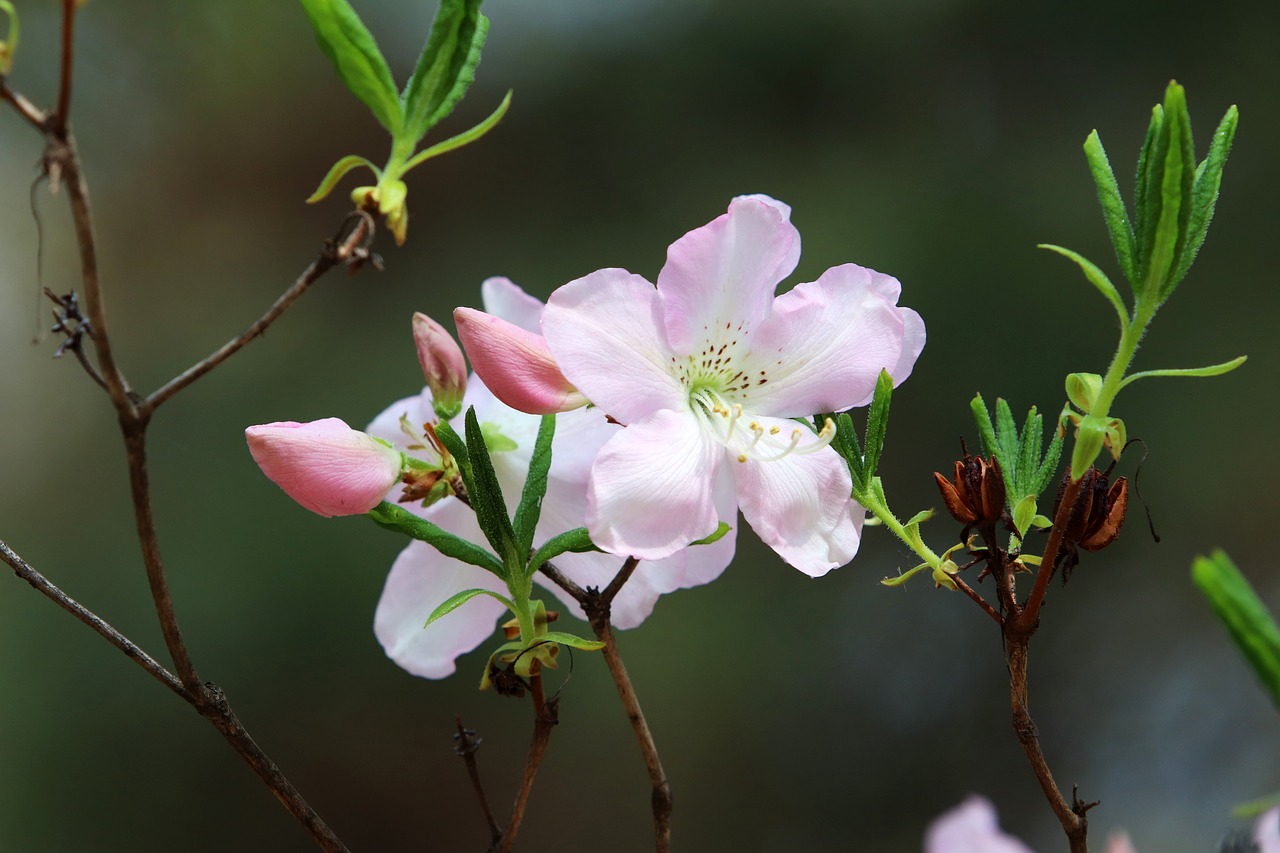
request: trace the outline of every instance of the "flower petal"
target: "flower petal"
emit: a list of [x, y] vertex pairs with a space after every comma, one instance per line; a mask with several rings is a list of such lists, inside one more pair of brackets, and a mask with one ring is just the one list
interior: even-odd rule
[[744, 359], [743, 370], [748, 376], [760, 377], [750, 389], [750, 408], [759, 413], [787, 417], [804, 417], [814, 413], [841, 411], [870, 401], [881, 368], [896, 368], [903, 359], [904, 318], [886, 290], [898, 288], [896, 280], [862, 267], [848, 264], [828, 269], [816, 282], [801, 284], [775, 300], [773, 312], [751, 340], [751, 354]]
[[664, 326], [672, 347], [679, 354], [690, 354], [706, 337], [707, 327], [731, 323], [749, 335], [768, 315], [776, 286], [794, 270], [799, 256], [800, 236], [789, 220], [790, 208], [765, 196], [744, 196], [733, 199], [726, 214], [684, 235], [669, 247], [666, 261], [656, 282], [664, 305]]
[[684, 405], [684, 393], [670, 366], [673, 356], [661, 326], [661, 301], [656, 290], [643, 278], [619, 269], [604, 269], [564, 285], [551, 294], [541, 324], [547, 343], [562, 372], [590, 401], [624, 424], [641, 420], [658, 409], [675, 409]]
[[481, 288], [482, 302], [485, 311], [530, 332], [540, 333], [541, 314], [545, 304], [524, 291], [509, 279], [504, 277], [492, 277], [484, 281]]
[[[494, 633], [495, 621], [507, 611], [501, 603], [488, 596], [477, 596], [424, 629], [424, 625], [434, 609], [454, 594], [470, 588], [484, 588], [506, 595], [506, 587], [496, 576], [475, 567], [446, 557], [424, 542], [410, 543], [398, 556], [388, 577], [375, 613], [374, 631], [389, 658], [413, 675], [430, 678], [443, 678], [455, 672], [455, 659], [478, 646]], [[456, 534], [475, 541], [484, 541], [471, 510], [456, 501], [450, 500], [432, 506], [430, 514], [434, 522]]]
[[587, 401], [562, 374], [542, 336], [525, 330], [496, 316], [465, 307], [455, 309], [454, 316], [460, 337], [476, 373], [503, 403], [520, 411], [536, 414], [548, 414], [583, 407]]
[[[858, 549], [863, 516], [862, 508], [850, 500], [851, 481], [846, 462], [828, 446], [808, 454], [794, 453], [774, 461], [731, 461], [738, 499], [744, 516], [760, 538], [792, 566], [813, 577], [818, 577], [850, 561]], [[766, 430], [775, 425], [787, 430], [797, 426], [793, 421], [757, 418]]]
[[721, 445], [698, 425], [691, 413], [663, 409], [615, 434], [601, 450], [594, 463], [588, 488], [587, 526], [595, 544], [612, 553], [656, 560], [670, 556], [691, 542], [714, 533], [720, 520], [713, 499], [716, 471], [725, 454]]
[[349, 426], [339, 418], [328, 418], [307, 423], [283, 422], [252, 426], [246, 429], [246, 439], [252, 456], [266, 476], [306, 509], [326, 517], [364, 514], [377, 505], [399, 480], [403, 460], [400, 452]]
[[889, 371], [896, 387], [909, 377], [918, 358], [926, 344], [926, 332], [923, 319], [913, 310], [905, 307], [897, 309], [904, 324], [904, 335], [902, 349], [898, 363]]
[[970, 797], [962, 804], [938, 817], [926, 830], [924, 853], [1034, 853], [1015, 838], [1000, 831], [994, 807], [986, 798], [974, 795]]
[[1255, 824], [1253, 832], [1253, 838], [1259, 849], [1259, 853], [1280, 853], [1280, 807], [1269, 810], [1259, 817]]

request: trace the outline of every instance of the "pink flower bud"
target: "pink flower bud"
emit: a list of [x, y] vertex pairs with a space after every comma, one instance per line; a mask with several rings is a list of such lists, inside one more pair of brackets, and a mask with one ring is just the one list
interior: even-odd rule
[[436, 414], [446, 421], [457, 416], [460, 411], [467, 384], [467, 368], [463, 354], [454, 338], [438, 323], [422, 313], [415, 313], [413, 317], [413, 330], [419, 361], [432, 396]]
[[351, 428], [339, 418], [329, 418], [308, 423], [282, 422], [252, 426], [246, 429], [246, 437], [252, 457], [267, 476], [303, 507], [326, 517], [363, 514], [374, 508], [399, 481], [403, 462], [402, 454], [383, 442]]
[[469, 308], [455, 308], [454, 316], [460, 337], [477, 375], [500, 401], [515, 409], [534, 414], [547, 414], [572, 410], [587, 405], [587, 399], [565, 378], [542, 337], [492, 315]]

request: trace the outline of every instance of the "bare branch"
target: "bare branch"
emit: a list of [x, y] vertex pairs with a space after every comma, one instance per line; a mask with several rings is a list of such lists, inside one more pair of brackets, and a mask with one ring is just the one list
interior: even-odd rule
[[181, 681], [142, 649], [104, 620], [64, 592], [19, 556], [4, 542], [0, 540], [0, 558], [12, 568], [16, 575], [100, 635], [169, 689], [184, 699], [188, 698]]
[[50, 115], [36, 107], [29, 99], [7, 87], [3, 77], [0, 77], [0, 100], [10, 103], [27, 123], [42, 133], [46, 132]]
[[53, 125], [51, 129], [55, 134], [65, 135], [68, 123], [72, 85], [74, 49], [74, 24], [77, 5], [76, 0], [62, 0], [62, 20], [59, 88], [57, 106], [52, 117]]
[[536, 776], [546, 751], [551, 732], [558, 723], [558, 699], [547, 700], [544, 694], [541, 670], [532, 673], [529, 681], [535, 717], [533, 737], [521, 784], [507, 828], [496, 847], [496, 853], [510, 853], [521, 825]]
[[464, 727], [460, 715], [456, 717], [457, 731], [453, 738], [456, 743], [454, 750], [465, 762], [472, 785], [485, 817], [491, 836], [491, 847], [501, 843], [503, 832], [496, 822], [482, 784], [475, 755], [482, 741], [475, 732]]
[[[279, 298], [271, 305], [265, 313], [238, 336], [152, 393], [147, 400], [149, 407], [155, 408], [220, 364], [251, 341], [258, 337], [318, 279], [339, 263], [358, 262], [367, 257], [366, 244], [373, 235], [374, 225], [371, 215], [357, 210], [357, 224], [348, 231], [345, 222], [337, 238], [327, 243], [323, 251]], [[344, 239], [341, 232], [347, 232]]]

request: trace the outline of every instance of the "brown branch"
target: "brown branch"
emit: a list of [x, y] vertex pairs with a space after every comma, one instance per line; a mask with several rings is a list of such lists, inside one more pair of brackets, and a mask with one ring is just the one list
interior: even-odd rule
[[545, 698], [540, 669], [533, 672], [529, 680], [535, 717], [533, 737], [521, 784], [506, 831], [496, 845], [496, 853], [510, 853], [525, 813], [536, 775], [544, 757], [551, 733], [558, 722], [558, 700], [553, 698], [549, 701]]
[[346, 221], [335, 239], [328, 242], [321, 253], [294, 282], [268, 309], [263, 315], [239, 335], [199, 362], [193, 365], [147, 397], [147, 404], [153, 409], [216, 367], [251, 341], [258, 337], [316, 281], [336, 265], [347, 262], [360, 261], [368, 257], [365, 245], [374, 233], [374, 222], [370, 215], [362, 211], [356, 211], [357, 223], [343, 238], [341, 233], [347, 231]]
[[639, 746], [648, 774], [652, 789], [651, 800], [657, 853], [671, 853], [670, 826], [672, 803], [670, 787], [653, 738], [617, 646], [606, 609], [604, 614], [591, 617], [591, 624], [598, 639], [605, 644], [602, 651]]
[[1033, 588], [1024, 605], [1017, 614], [1013, 626], [1016, 632], [1029, 634], [1033, 633], [1054, 567], [1067, 529], [1074, 512], [1083, 481], [1070, 479], [1057, 509], [1050, 534], [1038, 568]]
[[963, 592], [977, 604], [995, 621], [997, 625], [1003, 625], [1003, 620], [995, 608], [971, 587], [961, 578], [957, 575], [950, 576], [959, 589]]
[[52, 117], [52, 132], [61, 135], [65, 134], [68, 123], [72, 86], [74, 46], [74, 23], [77, 4], [77, 0], [63, 0], [62, 8], [61, 46], [59, 88], [57, 105]]
[[1068, 804], [1057, 785], [1049, 768], [1039, 742], [1037, 730], [1029, 711], [1027, 687], [1027, 668], [1030, 634], [1006, 634], [1008, 667], [1009, 665], [1011, 713], [1013, 728], [1044, 795], [1058, 819], [1069, 841], [1071, 853], [1087, 853], [1088, 810], [1098, 803], [1083, 803], [1073, 794], [1073, 803]]
[[142, 649], [104, 620], [64, 592], [13, 551], [4, 541], [0, 541], [0, 558], [12, 568], [16, 575], [101, 636], [177, 695], [187, 699], [182, 682]]
[[464, 728], [460, 715], [456, 717], [457, 732], [453, 737], [456, 743], [454, 752], [464, 760], [477, 798], [480, 804], [491, 835], [491, 847], [500, 844], [503, 834], [494, 817], [480, 778], [477, 761], [475, 755], [482, 741], [474, 731]]
[[2, 76], [0, 76], [0, 100], [10, 103], [24, 120], [34, 128], [43, 133], [48, 130], [49, 115], [37, 107], [28, 99], [19, 93], [14, 91], [7, 86]]

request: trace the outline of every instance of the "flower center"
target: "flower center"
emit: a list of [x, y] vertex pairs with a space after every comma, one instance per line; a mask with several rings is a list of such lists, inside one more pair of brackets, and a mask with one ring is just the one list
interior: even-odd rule
[[707, 429], [743, 464], [749, 459], [759, 462], [771, 462], [780, 460], [790, 455], [807, 455], [818, 451], [830, 444], [836, 432], [834, 423], [829, 417], [817, 434], [799, 422], [793, 422], [789, 430], [775, 423], [765, 427], [757, 419], [745, 413], [741, 403], [727, 403], [719, 393], [703, 387], [690, 395], [691, 407]]

